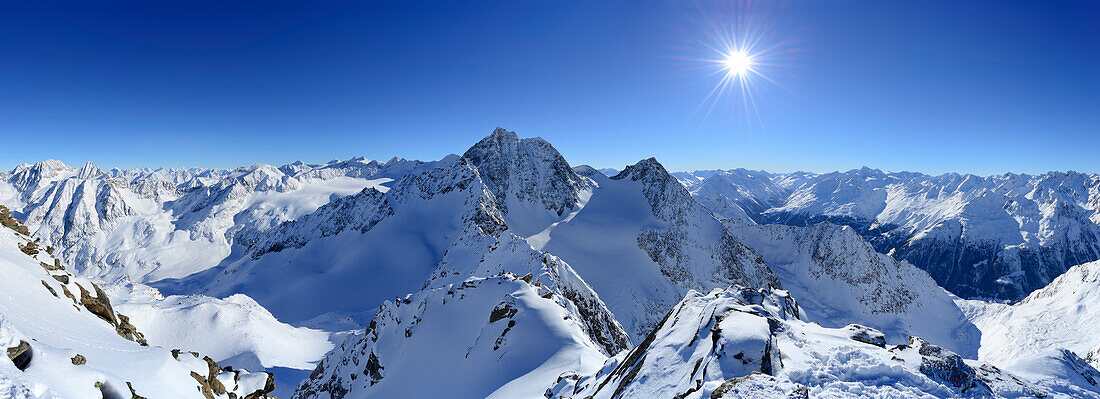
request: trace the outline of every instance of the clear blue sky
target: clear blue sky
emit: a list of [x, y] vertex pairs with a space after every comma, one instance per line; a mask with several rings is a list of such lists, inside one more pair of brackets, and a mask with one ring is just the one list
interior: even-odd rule
[[[1043, 1], [797, 1], [778, 7], [771, 2], [738, 15], [740, 5], [658, 1], [323, 2], [142, 1], [138, 2], [11, 2], [0, 17], [0, 169], [52, 157], [75, 165], [91, 159], [102, 167], [187, 166], [226, 167], [256, 163], [321, 162], [337, 157], [437, 159], [449, 153], [459, 153], [497, 126], [550, 140], [573, 164], [618, 167], [654, 155], [672, 170], [744, 167], [777, 171], [850, 169], [865, 165], [888, 170], [990, 173], [1065, 170], [1100, 171], [1100, 3]], [[705, 121], [697, 110], [717, 80], [698, 59], [716, 56], [704, 44], [717, 39], [703, 21], [733, 22], [741, 18], [769, 28], [762, 42], [783, 49], [782, 66], [761, 70], [781, 86], [755, 80], [753, 93], [759, 114], [746, 119], [739, 95], [722, 99]]]

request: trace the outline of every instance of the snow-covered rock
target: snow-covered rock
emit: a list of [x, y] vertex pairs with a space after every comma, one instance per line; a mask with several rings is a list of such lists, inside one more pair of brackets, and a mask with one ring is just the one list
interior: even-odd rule
[[761, 397], [770, 398], [857, 397], [1100, 397], [1094, 387], [1048, 374], [1025, 377], [1016, 376], [985, 363], [965, 360], [951, 351], [916, 337], [901, 345], [885, 345], [867, 338], [878, 333], [860, 325], [834, 329], [803, 321], [800, 307], [785, 291], [735, 287], [703, 294], [693, 292], [671, 310], [653, 331], [631, 351], [611, 358], [595, 373], [565, 373], [547, 390], [547, 398], [675, 397], [688, 398]]
[[537, 398], [564, 372], [589, 373], [599, 369], [606, 357], [584, 331], [579, 312], [559, 306], [566, 301], [549, 290], [513, 275], [475, 279], [424, 290], [383, 304], [364, 332], [347, 340], [325, 358], [309, 378], [299, 386], [293, 398], [392, 398], [401, 397], [494, 398]]
[[885, 333], [888, 341], [893, 344], [903, 344], [912, 335], [920, 336], [968, 358], [976, 358], [981, 334], [954, 302], [949, 294], [936, 284], [928, 274], [904, 261], [900, 262], [887, 255], [878, 253], [849, 227], [823, 223], [807, 227], [776, 225], [761, 225], [726, 219], [726, 223], [730, 232], [760, 255], [777, 275], [783, 287], [800, 299], [807, 319], [827, 327], [838, 328], [850, 323], [857, 323], [873, 327]]

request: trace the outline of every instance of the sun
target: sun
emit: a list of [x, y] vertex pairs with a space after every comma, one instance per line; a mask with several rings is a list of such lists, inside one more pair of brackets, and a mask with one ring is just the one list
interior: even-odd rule
[[737, 51], [733, 51], [725, 55], [725, 57], [722, 61], [724, 67], [729, 73], [742, 76], [751, 71], [753, 66], [753, 57], [748, 52], [739, 50]]

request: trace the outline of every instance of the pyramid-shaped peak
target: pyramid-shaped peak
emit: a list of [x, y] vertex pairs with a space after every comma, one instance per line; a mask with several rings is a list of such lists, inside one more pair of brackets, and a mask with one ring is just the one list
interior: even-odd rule
[[651, 157], [642, 160], [633, 165], [628, 166], [611, 179], [618, 180], [628, 178], [632, 180], [675, 180], [656, 158]]
[[491, 135], [484, 138], [466, 151], [462, 157], [477, 168], [483, 179], [496, 196], [503, 198], [511, 197], [518, 200], [541, 202], [546, 209], [559, 213], [567, 209], [573, 209], [578, 200], [579, 191], [588, 186], [589, 181], [577, 175], [565, 159], [552, 145], [540, 138], [530, 138], [520, 139], [516, 133], [497, 127]]
[[509, 139], [518, 140], [518, 135], [513, 131], [509, 131], [502, 127], [497, 127], [489, 137], [492, 138], [496, 137]]
[[105, 173], [96, 165], [90, 161], [86, 163], [78, 170], [77, 177], [83, 179], [89, 179], [97, 177]]

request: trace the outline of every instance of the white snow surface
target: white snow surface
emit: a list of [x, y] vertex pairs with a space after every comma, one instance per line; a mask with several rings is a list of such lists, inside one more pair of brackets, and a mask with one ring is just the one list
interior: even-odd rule
[[[1019, 359], [1033, 357], [1055, 349], [1066, 349], [1083, 358], [1100, 348], [1100, 334], [1096, 334], [1100, 321], [1100, 262], [1091, 262], [1074, 267], [1042, 289], [1035, 291], [1022, 301], [1011, 305], [1007, 304], [957, 299], [960, 305], [982, 332], [979, 354], [980, 359], [1007, 366]], [[1090, 360], [1093, 367], [1100, 367], [1100, 357], [1094, 356]]]
[[160, 297], [158, 292], [150, 288], [141, 293], [112, 292], [116, 310], [129, 316], [132, 323], [140, 328], [151, 345], [199, 352], [212, 357], [222, 365], [255, 370], [278, 367], [310, 370], [333, 346], [329, 341], [329, 334], [322, 331], [288, 325], [280, 322], [253, 299], [243, 294], [237, 294], [221, 299], [198, 295]]
[[726, 219], [729, 230], [757, 253], [778, 275], [784, 287], [801, 300], [805, 318], [827, 327], [838, 328], [850, 323], [856, 323], [873, 327], [885, 333], [888, 343], [904, 344], [911, 335], [919, 336], [968, 358], [977, 358], [981, 333], [953, 301], [954, 297], [937, 285], [927, 273], [907, 263], [876, 252], [849, 227], [822, 223], [807, 227], [776, 225], [758, 225], [748, 222]]

